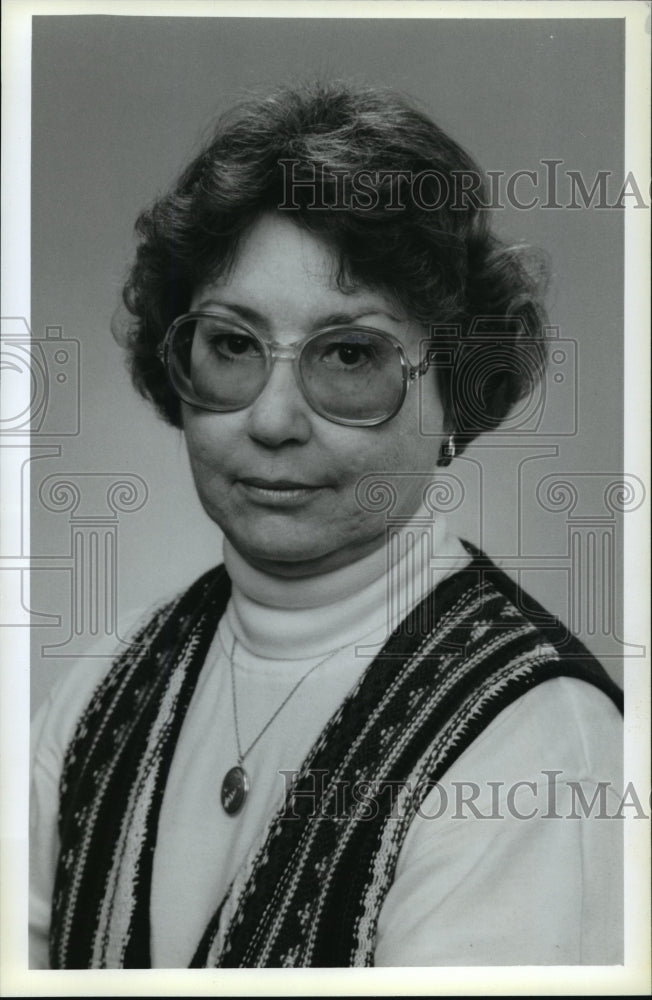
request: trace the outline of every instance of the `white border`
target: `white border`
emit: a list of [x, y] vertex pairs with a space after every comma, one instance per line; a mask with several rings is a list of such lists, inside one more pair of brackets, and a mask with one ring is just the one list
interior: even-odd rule
[[[27, 861], [26, 828], [28, 811], [29, 695], [29, 635], [27, 629], [5, 628], [0, 635], [0, 893], [0, 995], [7, 995], [18, 971], [26, 967], [27, 947], [23, 930], [27, 916]], [[2, 65], [2, 224], [1, 275], [2, 287], [1, 316], [23, 316], [29, 321], [30, 289], [31, 59], [31, 27], [26, 5], [5, 6], [3, 2]], [[9, 530], [25, 516], [19, 492], [0, 468], [0, 552], [7, 551], [5, 539]], [[24, 412], [29, 404], [29, 388], [25, 380], [10, 380], [10, 397], [5, 386], [0, 394], [2, 414]], [[29, 608], [29, 582], [23, 598]], [[0, 602], [4, 602], [7, 596], [0, 590]], [[10, 982], [5, 982], [5, 968], [10, 975]], [[24, 526], [29, 538], [28, 521]]]
[[[153, 971], [31, 972], [26, 970], [26, 786], [28, 679], [25, 669], [27, 637], [16, 627], [2, 634], [2, 821], [2, 868], [0, 993], [4, 996], [213, 995], [486, 995], [494, 991], [509, 995], [640, 995], [650, 993], [649, 823], [631, 820], [627, 823], [626, 914], [627, 946], [625, 967], [579, 967], [329, 970]], [[29, 228], [31, 15], [111, 14], [115, 16], [393, 18], [614, 18], [626, 21], [626, 172], [647, 176], [650, 138], [646, 131], [649, 91], [649, 5], [641, 2], [583, 2], [515, 0], [472, 2], [347, 2], [343, 0], [227, 3], [216, 0], [104, 0], [79, 0], [65, 3], [54, 0], [3, 0], [3, 204], [2, 315], [29, 315]], [[649, 395], [649, 213], [626, 209], [625, 470], [642, 478], [649, 493], [649, 437], [647, 419]], [[643, 621], [649, 622], [649, 516], [647, 503], [625, 519], [627, 601], [624, 638], [641, 641]], [[625, 681], [627, 702], [626, 773], [638, 788], [649, 788], [649, 672], [638, 661], [626, 667]], [[2, 504], [5, 512], [14, 501], [10, 483], [3, 482]]]
[[[648, 500], [639, 510], [624, 518], [624, 583], [628, 597], [624, 607], [624, 638], [627, 642], [636, 633], [645, 644], [648, 656], [636, 666], [626, 660], [624, 676], [625, 704], [625, 773], [635, 786], [650, 789], [650, 531], [650, 439], [648, 419], [650, 396], [650, 212], [633, 211], [629, 205], [625, 213], [624, 362], [624, 469], [634, 471], [645, 482]], [[638, 4], [637, 16], [626, 20], [625, 137], [625, 170], [641, 177], [649, 176], [650, 134], [647, 126], [650, 103], [650, 4]], [[626, 965], [643, 963], [650, 977], [650, 868], [649, 831], [637, 830], [631, 822], [625, 830], [625, 889]]]

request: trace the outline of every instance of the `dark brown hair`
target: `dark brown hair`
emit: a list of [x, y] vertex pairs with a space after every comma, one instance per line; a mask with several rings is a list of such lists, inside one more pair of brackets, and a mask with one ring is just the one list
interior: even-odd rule
[[540, 259], [522, 248], [505, 246], [491, 232], [483, 201], [484, 181], [474, 160], [430, 119], [394, 92], [332, 83], [288, 88], [238, 106], [218, 120], [213, 136], [170, 191], [140, 215], [135, 226], [140, 241], [123, 295], [131, 319], [123, 342], [127, 345], [134, 384], [172, 425], [180, 426], [180, 405], [169, 384], [157, 351], [172, 320], [188, 310], [193, 292], [200, 284], [224, 271], [235, 256], [240, 239], [263, 213], [277, 210], [330, 244], [340, 261], [338, 282], [342, 290], [361, 283], [390, 293], [412, 317], [432, 327], [436, 344], [450, 347], [450, 362], [437, 369], [448, 429], [457, 433], [458, 449], [482, 431], [495, 427], [540, 378], [546, 361], [541, 329], [546, 321], [541, 292], [546, 280]]

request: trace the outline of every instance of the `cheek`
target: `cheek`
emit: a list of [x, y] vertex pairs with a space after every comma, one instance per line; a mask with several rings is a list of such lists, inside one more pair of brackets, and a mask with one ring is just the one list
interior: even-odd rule
[[223, 468], [230, 454], [236, 450], [235, 433], [228, 415], [219, 415], [194, 411], [184, 406], [182, 425], [189, 457], [193, 469], [205, 468], [217, 473]]
[[184, 433], [190, 466], [197, 492], [203, 504], [215, 502], [221, 493], [221, 489], [226, 479], [224, 471], [228, 464], [228, 447], [223, 435], [217, 433], [214, 425], [204, 424], [200, 420], [190, 420], [184, 424]]
[[[441, 411], [436, 400], [430, 408], [431, 412], [427, 414], [419, 411], [419, 402], [416, 392], [410, 406], [405, 408], [396, 419], [395, 427], [390, 425], [384, 449], [385, 468], [397, 471], [429, 474], [433, 472], [439, 445], [439, 432], [442, 424]], [[422, 431], [421, 426], [428, 429], [428, 434]]]
[[191, 467], [196, 477], [205, 469], [209, 468], [213, 464], [213, 460], [215, 455], [215, 446], [210, 435], [203, 433], [200, 428], [193, 424], [188, 424], [184, 426], [186, 446]]
[[361, 442], [356, 456], [352, 456], [347, 468], [347, 483], [350, 493], [349, 503], [356, 523], [384, 524], [390, 510], [394, 516], [412, 515], [421, 504], [425, 489], [432, 480], [435, 470], [440, 441], [439, 437], [420, 434], [417, 419], [407, 412], [402, 420], [398, 417], [384, 428], [370, 429]]

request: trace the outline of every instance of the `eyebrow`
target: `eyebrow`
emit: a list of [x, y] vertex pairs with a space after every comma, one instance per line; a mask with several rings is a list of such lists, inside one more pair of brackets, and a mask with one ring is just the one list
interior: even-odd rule
[[267, 329], [269, 325], [263, 316], [255, 310], [249, 307], [244, 306], [226, 301], [222, 301], [211, 298], [200, 300], [196, 308], [199, 311], [216, 307], [220, 309], [225, 309], [236, 314], [241, 318], [251, 323], [259, 325]]
[[[322, 317], [313, 325], [313, 329], [317, 330], [325, 327], [346, 325], [354, 323], [368, 315], [379, 315], [384, 316], [394, 322], [401, 322], [400, 318], [385, 309], [375, 307], [370, 305], [351, 313], [340, 312], [328, 314]], [[236, 303], [209, 298], [200, 300], [197, 306], [197, 310], [207, 309], [213, 307], [230, 310], [244, 320], [269, 331], [270, 323], [263, 315], [253, 308]]]

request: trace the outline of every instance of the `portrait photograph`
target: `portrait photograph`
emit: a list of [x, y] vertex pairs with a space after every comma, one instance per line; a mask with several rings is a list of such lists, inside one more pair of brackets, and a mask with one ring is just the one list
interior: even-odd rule
[[649, 8], [640, 2], [411, 3], [9, 2], [4, 5], [3, 77], [2, 532], [3, 891], [2, 974], [6, 995], [641, 994], [649, 988], [649, 208]]

